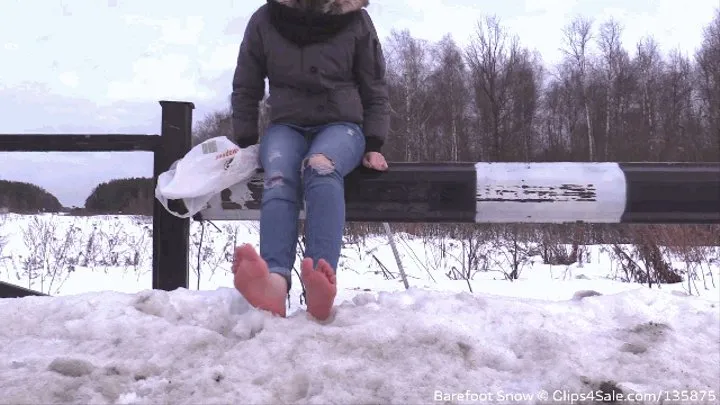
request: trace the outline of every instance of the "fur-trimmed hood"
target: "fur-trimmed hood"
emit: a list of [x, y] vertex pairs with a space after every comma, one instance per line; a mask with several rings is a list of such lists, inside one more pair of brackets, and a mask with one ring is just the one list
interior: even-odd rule
[[369, 5], [369, 0], [271, 0], [286, 6], [303, 10], [322, 13], [324, 14], [337, 15], [345, 14], [357, 11]]

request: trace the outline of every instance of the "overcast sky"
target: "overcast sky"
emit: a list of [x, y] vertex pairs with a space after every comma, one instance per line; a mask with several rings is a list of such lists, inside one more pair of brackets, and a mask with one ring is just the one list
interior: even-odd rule
[[[160, 99], [190, 100], [196, 104], [195, 119], [200, 119], [210, 111], [227, 106], [237, 51], [247, 19], [266, 0], [216, 0], [205, 2], [193, 0], [1, 0], [0, 25], [0, 133], [159, 133]], [[691, 55], [700, 44], [703, 27], [710, 22], [719, 0], [516, 0], [501, 2], [486, 0], [371, 0], [369, 11], [381, 36], [385, 37], [394, 29], [409, 29], [415, 37], [437, 40], [449, 32], [460, 43], [466, 43], [475, 27], [475, 22], [485, 14], [495, 14], [525, 45], [538, 50], [548, 65], [558, 60], [562, 28], [577, 13], [601, 21], [613, 16], [625, 26], [624, 42], [629, 50], [645, 35], [653, 34], [665, 51], [678, 47]], [[0, 179], [34, 182], [57, 196], [65, 206], [83, 205], [92, 188], [101, 181], [130, 176], [152, 176], [152, 157], [146, 153], [81, 154], [77, 153], [0, 153]]]

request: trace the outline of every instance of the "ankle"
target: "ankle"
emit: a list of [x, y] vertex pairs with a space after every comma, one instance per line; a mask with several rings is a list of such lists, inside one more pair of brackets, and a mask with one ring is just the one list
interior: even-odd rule
[[269, 279], [271, 284], [276, 291], [281, 291], [286, 296], [288, 292], [288, 284], [286, 278], [281, 275], [277, 273], [270, 273]]

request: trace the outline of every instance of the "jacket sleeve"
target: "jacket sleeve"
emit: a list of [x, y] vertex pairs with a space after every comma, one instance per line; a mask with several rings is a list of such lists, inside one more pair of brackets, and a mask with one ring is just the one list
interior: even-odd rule
[[259, 114], [259, 103], [264, 96], [266, 71], [265, 58], [262, 40], [258, 24], [259, 12], [255, 12], [251, 17], [246, 27], [240, 47], [233, 79], [231, 100], [233, 133], [236, 143], [241, 147], [246, 147], [257, 143], [259, 136], [258, 122]]
[[373, 23], [366, 10], [362, 10], [362, 33], [356, 45], [355, 66], [354, 70], [363, 106], [364, 114], [363, 130], [366, 138], [366, 151], [380, 151], [384, 144], [389, 131], [390, 123], [388, 88], [385, 77], [386, 71], [386, 64], [380, 41]]

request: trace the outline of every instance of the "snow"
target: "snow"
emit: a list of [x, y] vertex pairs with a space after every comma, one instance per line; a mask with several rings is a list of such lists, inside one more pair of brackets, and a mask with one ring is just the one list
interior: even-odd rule
[[[299, 303], [300, 284], [296, 277], [289, 318], [281, 319], [251, 308], [233, 287], [226, 260], [226, 246], [257, 240], [256, 224], [235, 222], [206, 228], [204, 237], [213, 247], [203, 253], [203, 271], [200, 286], [168, 292], [151, 290], [148, 252], [142, 249], [138, 264], [111, 265], [105, 257], [132, 257], [149, 224], [145, 220], [125, 217], [62, 218], [35, 217], [36, 223], [52, 219], [61, 243], [71, 225], [81, 229], [73, 243], [65, 243], [70, 259], [93, 254], [93, 266], [69, 265], [75, 270], [67, 277], [55, 274], [61, 288], [56, 296], [0, 300], [0, 375], [2, 404], [57, 403], [88, 404], [304, 403], [321, 404], [388, 403], [581, 404], [611, 396], [622, 401], [635, 394], [636, 403], [657, 404], [687, 397], [683, 403], [720, 404], [720, 301], [717, 259], [703, 265], [704, 280], [654, 288], [617, 281], [612, 261], [602, 246], [590, 247], [590, 260], [581, 266], [547, 266], [533, 256], [525, 259], [519, 280], [507, 281], [496, 267], [506, 264], [496, 257], [489, 266], [491, 271], [477, 273], [472, 281], [451, 280], [445, 275], [456, 263], [438, 256], [432, 245], [402, 233], [395, 236], [411, 289], [405, 290], [386, 239], [380, 236], [347, 245], [339, 275], [340, 290], [334, 316], [324, 324], [311, 319]], [[0, 280], [40, 288], [39, 282], [29, 283], [22, 266], [30, 248], [23, 240], [21, 230], [29, 226], [27, 217], [11, 216], [0, 226], [0, 236], [7, 235], [7, 244], [0, 252]], [[87, 247], [92, 230], [107, 237], [96, 251]], [[384, 278], [375, 258], [394, 274]], [[193, 224], [193, 241], [198, 240], [198, 224]], [[54, 268], [50, 260], [44, 268]]]

